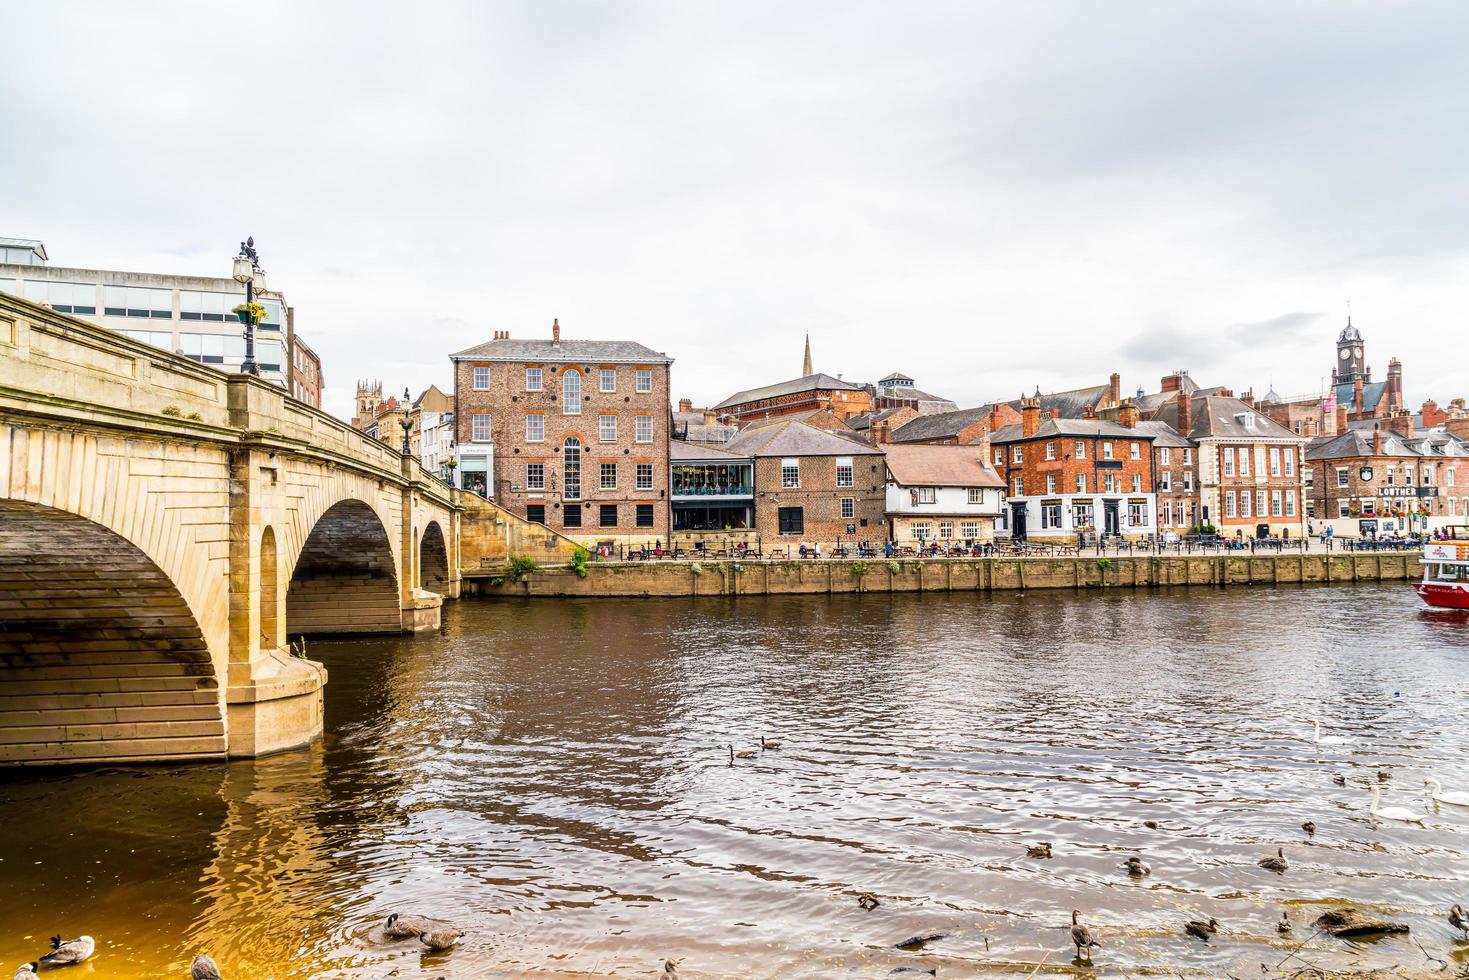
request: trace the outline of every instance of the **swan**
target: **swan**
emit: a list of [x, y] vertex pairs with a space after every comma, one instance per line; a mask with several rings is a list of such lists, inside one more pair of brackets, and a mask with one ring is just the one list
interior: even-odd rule
[[1441, 783], [1435, 778], [1430, 777], [1423, 782], [1430, 790], [1431, 799], [1438, 803], [1469, 807], [1469, 793], [1458, 791], [1443, 792]]
[[1072, 911], [1072, 923], [1070, 933], [1072, 943], [1076, 948], [1078, 959], [1085, 950], [1087, 962], [1091, 960], [1091, 949], [1102, 945], [1095, 940], [1087, 926], [1079, 922], [1080, 911], [1076, 910]]
[[1380, 788], [1373, 783], [1370, 787], [1372, 798], [1370, 813], [1374, 819], [1384, 819], [1419, 824], [1424, 823], [1424, 815], [1413, 811], [1405, 807], [1393, 806], [1383, 808], [1379, 807], [1381, 795]]
[[1319, 719], [1311, 719], [1314, 729], [1314, 738], [1313, 740], [1316, 745], [1334, 745], [1339, 746], [1347, 744], [1347, 740], [1341, 737], [1328, 735], [1324, 737], [1321, 734], [1321, 725]]
[[92, 937], [84, 935], [72, 940], [64, 940], [58, 935], [51, 938], [52, 952], [44, 956], [39, 961], [40, 965], [57, 966], [78, 964], [89, 958], [95, 950], [95, 942]]
[[211, 957], [205, 954], [198, 954], [192, 963], [190, 973], [191, 980], [221, 980], [221, 975], [217, 965]]

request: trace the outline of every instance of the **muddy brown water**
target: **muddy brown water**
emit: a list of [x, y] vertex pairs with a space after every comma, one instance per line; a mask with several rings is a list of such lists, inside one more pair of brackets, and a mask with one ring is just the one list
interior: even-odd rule
[[[413, 638], [313, 640], [310, 654], [328, 663], [327, 737], [318, 748], [252, 763], [5, 775], [0, 783], [0, 968], [34, 958], [53, 932], [96, 936], [99, 955], [64, 976], [183, 977], [195, 951], [209, 950], [231, 978], [652, 976], [667, 955], [690, 977], [882, 977], [900, 967], [936, 968], [940, 977], [1073, 968], [1068, 913], [1079, 908], [1103, 944], [1094, 957], [1098, 974], [1260, 975], [1313, 933], [1308, 923], [1328, 904], [1350, 902], [1412, 925], [1412, 935], [1359, 944], [1316, 938], [1300, 955], [1332, 969], [1465, 967], [1469, 948], [1443, 921], [1448, 905], [1469, 899], [1469, 811], [1425, 806], [1424, 777], [1469, 792], [1469, 618], [1423, 611], [1406, 585], [1330, 588], [619, 601], [479, 600], [449, 605], [441, 633]], [[384, 943], [373, 927], [393, 910], [438, 915], [468, 932], [455, 953], [423, 957], [411, 943]], [[1424, 813], [1425, 827], [1369, 822], [1365, 785], [1385, 768], [1384, 802]], [[726, 745], [753, 749], [763, 733], [784, 747], [730, 767]], [[1222, 930], [1208, 945], [1183, 935], [1186, 919], [1215, 916]], [[1283, 845], [1292, 868], [1281, 876], [1254, 863]], [[1152, 876], [1132, 881], [1120, 866], [1134, 852], [1152, 864]], [[1308, 718], [1350, 744], [1314, 747]], [[891, 945], [923, 932], [947, 935], [912, 952]], [[1282, 909], [1296, 922], [1290, 942], [1274, 932]], [[1052, 859], [1027, 858], [1026, 845], [1051, 841]], [[878, 895], [878, 909], [859, 908], [860, 892]]]

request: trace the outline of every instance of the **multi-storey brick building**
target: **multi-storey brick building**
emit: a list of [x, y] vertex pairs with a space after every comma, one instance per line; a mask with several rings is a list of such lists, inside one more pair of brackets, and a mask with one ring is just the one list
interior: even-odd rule
[[1458, 440], [1443, 432], [1417, 437], [1386, 429], [1376, 422], [1370, 432], [1355, 427], [1338, 436], [1319, 439], [1305, 452], [1309, 471], [1308, 508], [1314, 525], [1333, 528], [1339, 536], [1361, 536], [1417, 531], [1451, 522], [1469, 512], [1469, 452]]
[[515, 513], [591, 545], [606, 542], [632, 544], [665, 542], [669, 528], [668, 510], [671, 358], [635, 342], [562, 339], [558, 320], [549, 339], [519, 340], [502, 330], [490, 341], [451, 355], [455, 368], [455, 440], [460, 484], [481, 478], [498, 503]]
[[753, 460], [755, 523], [763, 549], [820, 544], [824, 550], [863, 541], [875, 543], [885, 540], [885, 475], [881, 450], [797, 419], [775, 419], [746, 426], [722, 448], [728, 455]]
[[1096, 418], [1042, 418], [1039, 395], [1020, 399], [1021, 424], [1002, 427], [990, 435], [993, 468], [1003, 477], [1008, 492], [1007, 509], [999, 531], [1012, 537], [1075, 540], [1080, 534], [1103, 533], [1138, 539], [1154, 534], [1157, 530], [1153, 443], [1155, 434], [1137, 427], [1137, 411], [1130, 401], [1121, 402], [1117, 423]]
[[1160, 533], [1183, 535], [1200, 525], [1200, 499], [1196, 445], [1164, 421], [1138, 421], [1137, 428], [1154, 436], [1152, 447], [1157, 508], [1157, 522]]

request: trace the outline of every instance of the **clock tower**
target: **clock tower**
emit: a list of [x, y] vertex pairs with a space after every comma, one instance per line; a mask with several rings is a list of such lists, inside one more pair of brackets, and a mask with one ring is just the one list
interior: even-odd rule
[[1340, 334], [1337, 344], [1337, 357], [1333, 369], [1333, 384], [1352, 383], [1359, 377], [1367, 384], [1371, 381], [1370, 372], [1366, 366], [1363, 340], [1359, 331], [1352, 324], [1348, 315], [1347, 324]]

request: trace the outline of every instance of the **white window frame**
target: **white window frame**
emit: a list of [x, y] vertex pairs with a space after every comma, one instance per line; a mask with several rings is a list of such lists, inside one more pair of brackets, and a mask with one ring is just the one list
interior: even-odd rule
[[1132, 476], [1132, 493], [1138, 493], [1142, 492], [1142, 479], [1141, 474], [1135, 472]]
[[525, 441], [531, 443], [539, 443], [545, 441], [545, 416], [540, 413], [527, 414], [525, 421]]
[[800, 489], [800, 462], [798, 458], [783, 458], [780, 465], [781, 489]]
[[1086, 451], [1086, 444], [1084, 440], [1075, 440], [1075, 458], [1078, 460], [1084, 460], [1087, 458]]
[[1141, 460], [1141, 443], [1133, 442], [1130, 445], [1130, 458], [1133, 460]]
[[1055, 441], [1049, 441], [1045, 443], [1045, 460], [1053, 460], [1056, 458], [1055, 451]]
[[1159, 459], [1160, 465], [1171, 465], [1171, 447], [1161, 447], [1159, 450]]
[[919, 487], [915, 489], [917, 505], [927, 505], [936, 504], [937, 500], [937, 491], [935, 487]]
[[492, 443], [492, 415], [488, 413], [472, 413], [471, 418], [471, 441], [475, 443]]
[[836, 486], [842, 488], [849, 488], [854, 487], [853, 457], [837, 457], [835, 464], [835, 474]]
[[615, 443], [618, 437], [617, 432], [618, 417], [614, 414], [601, 414], [598, 418], [598, 437], [601, 442]]
[[1056, 493], [1056, 473], [1046, 473], [1045, 489], [1046, 494], [1051, 495]]
[[602, 393], [611, 393], [616, 391], [616, 386], [617, 372], [615, 368], [599, 368], [599, 391]]
[[1011, 463], [1019, 463], [1023, 462], [1023, 447], [1020, 445], [1013, 445], [1011, 453]]
[[[598, 485], [600, 490], [618, 490], [618, 467], [616, 461], [599, 461], [598, 469], [599, 477]], [[610, 484], [606, 478], [610, 467], [611, 479]]]
[[645, 462], [635, 463], [635, 487], [639, 490], [653, 490], [653, 464]]
[[541, 367], [527, 367], [525, 370], [525, 390], [528, 392], [539, 392], [543, 390], [543, 372]]
[[487, 366], [476, 366], [472, 368], [472, 389], [480, 391], [489, 390], [490, 386], [490, 368]]
[[582, 415], [582, 385], [583, 379], [581, 374], [576, 368], [566, 368], [560, 376], [561, 387], [562, 415]]
[[955, 526], [953, 521], [940, 521], [938, 524], [938, 535], [940, 540], [953, 541], [954, 537]]
[[1238, 516], [1244, 518], [1249, 518], [1253, 516], [1252, 509], [1252, 495], [1250, 491], [1242, 491], [1239, 495]]
[[531, 491], [545, 491], [545, 462], [527, 462], [526, 467], [526, 490]]
[[1165, 470], [1160, 473], [1160, 490], [1164, 492], [1170, 492], [1172, 488], [1171, 471]]
[[652, 391], [652, 379], [653, 373], [651, 369], [637, 369], [635, 373], [635, 391], [638, 393], [648, 393]]
[[1236, 495], [1234, 491], [1227, 491], [1224, 493], [1225, 513], [1225, 517], [1232, 518], [1237, 516], [1237, 510]]
[[634, 417], [635, 425], [635, 442], [639, 444], [648, 444], [654, 442], [654, 424], [652, 415], [639, 415]]
[[981, 505], [984, 503], [983, 496], [983, 488], [972, 487], [967, 489], [967, 502], [971, 505]]
[[1110, 460], [1114, 459], [1114, 445], [1111, 441], [1102, 443], [1102, 458], [1106, 460]]
[[1076, 473], [1076, 493], [1081, 494], [1086, 493], [1086, 475], [1083, 473]]

